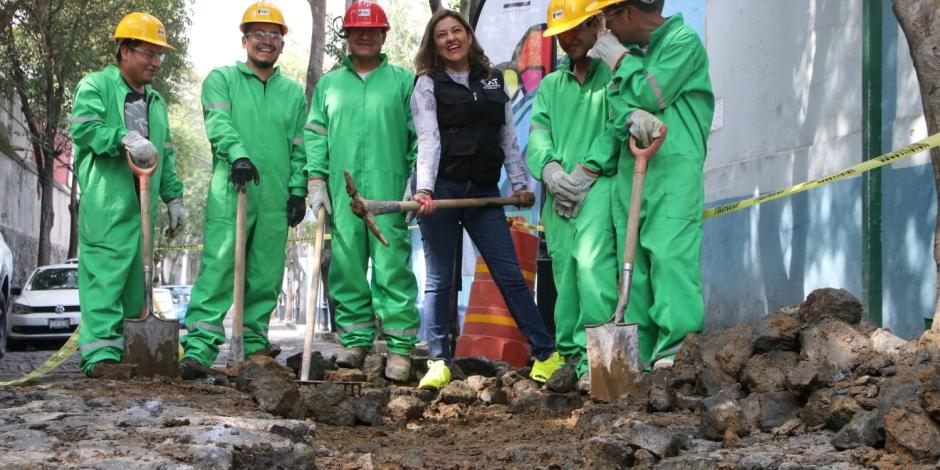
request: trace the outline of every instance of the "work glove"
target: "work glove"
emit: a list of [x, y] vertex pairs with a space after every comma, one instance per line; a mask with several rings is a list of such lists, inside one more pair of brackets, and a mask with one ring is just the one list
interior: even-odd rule
[[548, 191], [554, 196], [553, 208], [560, 214], [561, 214], [557, 207], [571, 208], [575, 202], [567, 198], [562, 192], [560, 188], [560, 183], [563, 176], [566, 175], [561, 165], [556, 161], [551, 161], [543, 167], [542, 176], [542, 180]]
[[156, 163], [157, 157], [157, 151], [153, 144], [148, 140], [135, 131], [129, 131], [122, 140], [122, 144], [130, 155], [135, 165], [141, 168], [150, 168]]
[[[407, 180], [405, 189], [403, 195], [402, 201], [411, 201], [413, 198], [413, 190], [412, 188], [415, 176], [412, 172], [412, 174]], [[407, 211], [405, 215], [406, 215], [406, 223], [410, 223], [412, 219], [416, 216], [416, 211]]]
[[522, 188], [513, 192], [512, 197], [516, 197], [519, 198], [519, 204], [516, 206], [519, 208], [528, 208], [533, 206], [535, 202], [535, 197], [534, 193], [530, 191], [526, 188]]
[[614, 71], [624, 55], [630, 53], [619, 41], [613, 34], [604, 32], [599, 35], [593, 48], [588, 53], [589, 57], [600, 59], [609, 67], [611, 71]]
[[660, 137], [662, 133], [663, 122], [652, 114], [642, 109], [636, 109], [630, 116], [627, 121], [630, 134], [636, 138], [641, 148], [645, 148], [649, 147], [651, 143]]
[[287, 219], [289, 227], [293, 227], [297, 225], [304, 219], [306, 207], [304, 198], [299, 196], [291, 195], [288, 200], [287, 207]]
[[165, 233], [168, 238], [173, 238], [182, 230], [185, 225], [187, 217], [187, 214], [181, 198], [176, 198], [167, 202], [167, 206], [169, 221], [169, 226]]
[[310, 178], [308, 181], [308, 204], [314, 212], [314, 221], [316, 221], [316, 215], [318, 212], [320, 206], [325, 207], [327, 214], [332, 214], [332, 210], [329, 197], [327, 185], [326, 181], [320, 178]]
[[594, 181], [598, 178], [598, 174], [579, 164], [571, 173], [563, 176], [559, 185], [560, 192], [567, 198], [573, 202], [572, 206], [564, 215], [570, 218], [577, 217], [581, 205]]
[[248, 183], [254, 181], [256, 186], [260, 184], [260, 176], [256, 168], [250, 160], [245, 156], [234, 161], [231, 167], [231, 178], [233, 183], [238, 191], [245, 191]]

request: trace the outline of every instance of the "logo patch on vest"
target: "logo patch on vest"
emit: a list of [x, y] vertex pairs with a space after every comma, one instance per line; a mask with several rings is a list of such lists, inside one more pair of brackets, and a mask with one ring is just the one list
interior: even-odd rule
[[501, 87], [498, 78], [494, 78], [489, 80], [481, 80], [482, 85], [485, 90], [492, 90], [501, 89]]

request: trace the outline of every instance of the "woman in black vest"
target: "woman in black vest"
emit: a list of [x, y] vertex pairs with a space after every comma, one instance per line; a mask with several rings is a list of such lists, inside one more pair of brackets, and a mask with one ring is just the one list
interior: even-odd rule
[[427, 276], [423, 318], [429, 338], [429, 371], [419, 384], [419, 388], [440, 388], [449, 383], [452, 353], [449, 349], [450, 316], [449, 312], [455, 251], [462, 238], [458, 223], [463, 225], [479, 250], [515, 321], [528, 340], [536, 360], [531, 377], [543, 383], [563, 364], [523, 278], [503, 210], [497, 207], [434, 211], [433, 199], [479, 198], [499, 196], [498, 182], [504, 165], [515, 195], [529, 208], [534, 202], [534, 195], [527, 188], [529, 176], [515, 136], [511, 109], [501, 73], [492, 67], [467, 22], [459, 13], [440, 9], [429, 21], [415, 62], [418, 76], [411, 102], [418, 138], [418, 155], [415, 200], [421, 203], [419, 223], [424, 243]]

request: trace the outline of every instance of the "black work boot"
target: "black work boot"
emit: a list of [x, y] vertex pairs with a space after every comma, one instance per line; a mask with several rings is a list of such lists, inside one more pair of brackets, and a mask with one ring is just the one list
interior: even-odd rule
[[94, 364], [86, 374], [90, 378], [97, 378], [112, 380], [123, 380], [130, 379], [135, 368], [134, 364], [124, 364], [112, 359], [104, 359]]
[[351, 348], [345, 348], [336, 355], [335, 362], [339, 367], [357, 369], [361, 368], [364, 359], [369, 352], [363, 347], [353, 347]]
[[272, 358], [276, 358], [280, 354], [282, 350], [280, 346], [270, 343], [262, 349], [257, 351], [253, 352], [250, 356], [260, 355], [265, 356]]
[[179, 369], [180, 377], [184, 380], [193, 380], [206, 378], [214, 372], [211, 368], [203, 365], [197, 360], [191, 357], [185, 357], [179, 364]]

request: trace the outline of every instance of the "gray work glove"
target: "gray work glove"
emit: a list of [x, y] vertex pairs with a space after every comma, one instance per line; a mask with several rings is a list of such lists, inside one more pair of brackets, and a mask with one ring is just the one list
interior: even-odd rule
[[611, 71], [615, 70], [622, 57], [629, 52], [619, 41], [613, 34], [604, 32], [599, 35], [593, 48], [588, 52], [588, 56], [603, 61], [609, 67]]
[[645, 148], [649, 147], [651, 143], [660, 137], [662, 133], [663, 122], [652, 114], [642, 109], [636, 109], [630, 116], [627, 121], [630, 134], [634, 136], [641, 148]]
[[549, 192], [554, 197], [553, 207], [561, 216], [564, 213], [558, 208], [569, 209], [574, 205], [574, 201], [566, 197], [567, 193], [563, 193], [560, 185], [562, 179], [566, 174], [561, 165], [556, 161], [551, 161], [543, 167], [542, 176], [542, 180]]
[[561, 214], [570, 218], [577, 217], [580, 207], [588, 192], [591, 186], [598, 177], [598, 175], [579, 164], [571, 173], [563, 176], [559, 184], [561, 193], [567, 198], [573, 202], [571, 209]]
[[[413, 172], [407, 180], [405, 189], [403, 195], [402, 201], [409, 201], [413, 200], [414, 193], [412, 188], [414, 181], [415, 176]], [[408, 211], [404, 214], [406, 215], [406, 223], [410, 223], [416, 215], [416, 211]]]
[[167, 205], [169, 220], [169, 226], [166, 231], [166, 235], [170, 238], [174, 237], [182, 230], [186, 223], [187, 215], [185, 208], [183, 204], [182, 198], [178, 198], [168, 201]]
[[157, 157], [157, 151], [153, 144], [148, 140], [135, 131], [129, 131], [122, 140], [122, 144], [130, 155], [135, 165], [141, 168], [150, 168], [156, 163]]
[[327, 214], [332, 214], [332, 210], [329, 197], [326, 180], [319, 178], [312, 178], [308, 180], [308, 204], [314, 212], [314, 221], [316, 221], [316, 215], [318, 212], [320, 206], [325, 207]]

